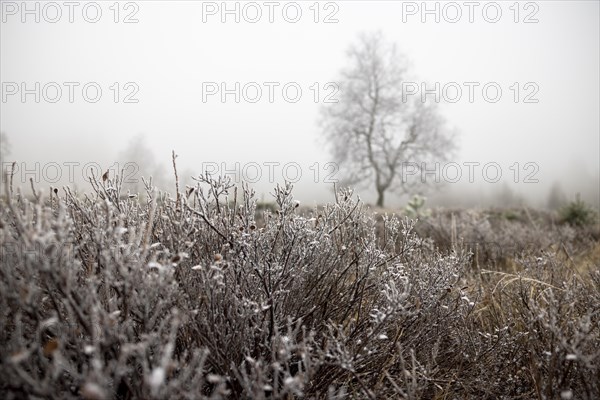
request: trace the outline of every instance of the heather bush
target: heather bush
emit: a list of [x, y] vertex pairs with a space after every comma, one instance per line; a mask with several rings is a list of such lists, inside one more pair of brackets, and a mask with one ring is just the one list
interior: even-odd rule
[[275, 207], [258, 207], [251, 187], [236, 187], [226, 179], [200, 175], [195, 185], [171, 196], [145, 181], [145, 195], [123, 195], [121, 178], [90, 179], [92, 194], [75, 193], [68, 188], [46, 195], [36, 192], [31, 200], [7, 188], [0, 213], [0, 397], [5, 398], [84, 398], [88, 399], [187, 398], [191, 399], [392, 398], [557, 398], [598, 398], [600, 279], [597, 259], [578, 269], [549, 249], [542, 258], [531, 255], [515, 259], [518, 269], [512, 273], [472, 265], [471, 249], [453, 238], [448, 248], [438, 246], [434, 237], [416, 233], [415, 221], [393, 215], [377, 215], [358, 201], [350, 190], [340, 190], [331, 204], [307, 210], [299, 206], [288, 183], [273, 190]]

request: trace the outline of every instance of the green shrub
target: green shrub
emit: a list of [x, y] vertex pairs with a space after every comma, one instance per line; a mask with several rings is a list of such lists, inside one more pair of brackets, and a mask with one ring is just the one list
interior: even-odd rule
[[412, 199], [408, 202], [404, 210], [405, 214], [410, 218], [416, 218], [429, 217], [431, 214], [431, 210], [425, 208], [426, 198], [422, 196], [418, 195], [414, 195]]
[[562, 208], [559, 213], [562, 222], [575, 226], [585, 226], [595, 224], [597, 215], [595, 211], [583, 201], [581, 200], [580, 195], [576, 195], [576, 200], [571, 202]]

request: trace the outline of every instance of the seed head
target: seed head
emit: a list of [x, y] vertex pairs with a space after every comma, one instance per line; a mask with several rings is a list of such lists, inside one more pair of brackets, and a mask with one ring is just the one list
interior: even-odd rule
[[43, 352], [44, 356], [48, 357], [50, 356], [57, 350], [59, 342], [56, 338], [52, 338], [46, 342], [43, 347]]

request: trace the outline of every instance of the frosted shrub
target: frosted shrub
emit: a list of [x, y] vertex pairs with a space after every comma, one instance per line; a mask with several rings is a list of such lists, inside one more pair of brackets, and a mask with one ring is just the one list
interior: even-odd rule
[[[548, 398], [569, 390], [578, 398], [593, 398], [598, 392], [598, 339], [598, 276], [590, 281], [573, 274], [558, 283], [560, 265], [553, 266], [554, 275], [528, 266], [529, 281], [472, 270], [470, 251], [461, 245], [440, 252], [430, 239], [415, 235], [415, 222], [394, 216], [372, 214], [348, 189], [336, 193], [334, 203], [302, 212], [289, 184], [274, 188], [275, 209], [257, 210], [253, 191], [247, 186], [235, 187], [226, 179], [200, 175], [195, 184], [172, 197], [145, 182], [146, 194], [122, 195], [120, 179], [91, 180], [92, 194], [79, 194], [67, 189], [47, 197], [37, 192], [32, 201], [17, 193], [2, 199], [0, 234], [0, 397], [5, 398], [148, 398], [231, 399], [350, 398], [429, 398], [440, 396], [463, 398], [531, 397]], [[547, 349], [559, 361], [543, 358]], [[534, 279], [557, 288], [550, 292]]]

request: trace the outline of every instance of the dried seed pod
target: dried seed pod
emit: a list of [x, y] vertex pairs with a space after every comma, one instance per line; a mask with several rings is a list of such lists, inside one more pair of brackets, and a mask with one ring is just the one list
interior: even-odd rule
[[106, 398], [106, 394], [100, 385], [92, 382], [86, 382], [81, 389], [80, 393], [83, 398], [87, 400], [98, 400]]
[[56, 338], [52, 338], [47, 341], [43, 347], [43, 352], [44, 356], [48, 357], [52, 355], [58, 348], [59, 343], [57, 339]]

